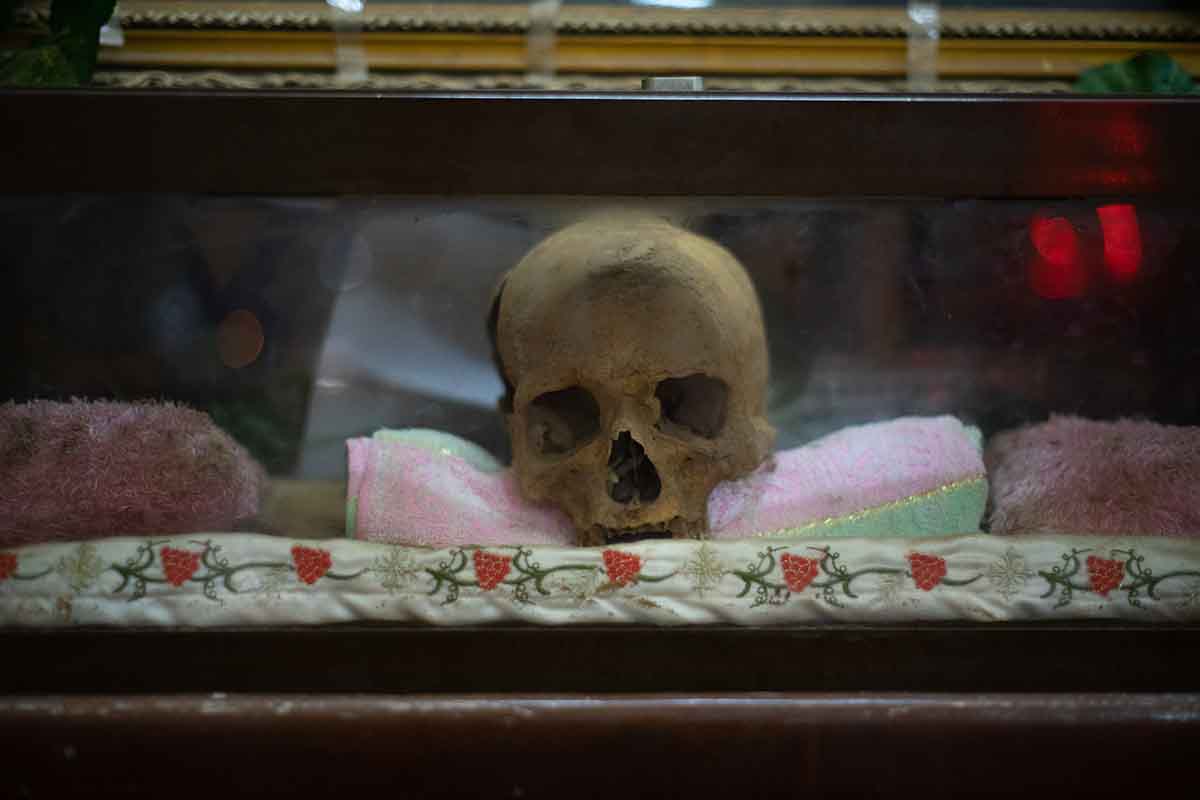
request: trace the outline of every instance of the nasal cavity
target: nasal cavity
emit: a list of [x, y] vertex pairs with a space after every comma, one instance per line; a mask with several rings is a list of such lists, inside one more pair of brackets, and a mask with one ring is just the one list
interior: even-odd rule
[[661, 491], [661, 480], [655, 467], [645, 453], [643, 446], [634, 439], [628, 431], [624, 431], [614, 440], [608, 464], [608, 475], [609, 493], [614, 501], [625, 504], [638, 500], [644, 504], [656, 500]]

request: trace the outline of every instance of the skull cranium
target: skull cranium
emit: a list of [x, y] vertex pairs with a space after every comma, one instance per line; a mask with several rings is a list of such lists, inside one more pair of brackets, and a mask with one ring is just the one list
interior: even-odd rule
[[607, 216], [571, 225], [538, 244], [506, 277], [493, 308], [492, 326], [497, 359], [510, 392], [505, 402], [516, 471], [522, 493], [529, 501], [554, 503], [570, 515], [584, 545], [651, 536], [702, 537], [707, 533], [707, 498], [717, 483], [754, 471], [769, 452], [775, 435], [764, 416], [768, 360], [761, 310], [748, 274], [730, 253], [715, 243], [651, 217]]

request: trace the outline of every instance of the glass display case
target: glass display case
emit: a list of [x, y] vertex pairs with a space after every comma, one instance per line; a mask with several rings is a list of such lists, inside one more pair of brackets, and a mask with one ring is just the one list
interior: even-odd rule
[[[680, 763], [742, 733], [756, 741], [755, 788], [784, 786], [793, 748], [808, 747], [806, 786], [836, 790], [820, 765], [904, 736], [847, 785], [864, 792], [919, 784], [903, 764], [944, 769], [950, 785], [1095, 785], [1096, 777], [1051, 775], [1062, 758], [1095, 767], [1100, 734], [1167, 776], [1185, 775], [1184, 741], [1196, 731], [1200, 546], [1193, 476], [1200, 474], [1200, 345], [1196, 337], [1200, 100], [667, 93], [5, 92], [0, 248], [6, 268], [3, 467], [6, 516], [0, 568], [0, 644], [8, 654], [0, 727], [29, 732], [30, 764], [69, 763], [59, 785], [148, 786], [104, 777], [106, 719], [145, 744], [167, 729], [176, 747], [221, 754], [248, 771], [243, 787], [313, 786], [279, 774], [290, 746], [346, 754], [346, 785], [368, 785], [402, 748], [444, 771], [464, 757], [483, 765], [475, 778], [447, 777], [443, 790], [478, 790], [491, 775], [516, 795], [565, 790], [603, 747], [630, 737], [630, 764]], [[216, 436], [143, 417], [170, 402], [205, 412]], [[504, 759], [538, 746], [563, 760], [546, 774], [505, 772]], [[223, 529], [198, 512], [203, 500], [236, 495], [252, 505]], [[678, 786], [735, 785], [736, 772], [699, 769]], [[996, 759], [1020, 759], [1029, 769], [994, 777]], [[167, 523], [166, 506], [204, 523]]]

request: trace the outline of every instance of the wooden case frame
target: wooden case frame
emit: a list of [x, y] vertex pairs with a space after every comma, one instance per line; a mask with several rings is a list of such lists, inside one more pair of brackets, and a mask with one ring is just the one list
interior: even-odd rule
[[[580, 786], [577, 771], [628, 740], [658, 749], [629, 751], [627, 768], [664, 776], [690, 766], [677, 788], [787, 788], [795, 765], [809, 789], [932, 789], [924, 770], [955, 763], [942, 792], [953, 796], [971, 774], [999, 791], [1035, 785], [1037, 776], [1075, 788], [1162, 785], [1189, 775], [1187, 754], [1200, 726], [1200, 626], [1111, 623], [662, 629], [638, 627], [585, 628], [361, 626], [150, 631], [106, 629], [0, 631], [5, 660], [0, 729], [23, 757], [17, 774], [27, 787], [152, 793], [153, 779], [183, 776], [179, 796], [210, 794], [205, 771], [179, 754], [190, 747], [250, 772], [220, 786], [267, 787], [295, 754], [334, 754], [361, 771], [311, 782], [278, 780], [299, 793], [417, 776], [427, 794], [487, 789], [506, 764], [535, 748], [551, 776], [512, 781], [505, 792], [597, 794], [619, 785], [602, 777]], [[1194, 203], [1200, 181], [1200, 99], [729, 95], [198, 93], [13, 90], [0, 95], [0, 172], [5, 192], [183, 192], [268, 194], [905, 196], [1042, 198], [1119, 197]], [[767, 754], [750, 785], [717, 763], [697, 763], [697, 750], [724, 745]], [[130, 779], [103, 761], [121, 752], [109, 735], [119, 731], [125, 744], [164, 756]], [[1155, 773], [1103, 774], [1105, 752], [1141, 753]], [[977, 745], [1025, 758], [1024, 770], [992, 774]], [[456, 762], [451, 746], [480, 767], [440, 786], [430, 781]], [[846, 784], [820, 768], [855, 760], [868, 771]], [[364, 741], [363, 730], [393, 738], [394, 748]], [[587, 697], [596, 698], [595, 715], [575, 708]], [[303, 712], [284, 718], [279, 702]], [[1059, 763], [1083, 765], [1064, 777]], [[614, 695], [644, 692], [638, 703]]]

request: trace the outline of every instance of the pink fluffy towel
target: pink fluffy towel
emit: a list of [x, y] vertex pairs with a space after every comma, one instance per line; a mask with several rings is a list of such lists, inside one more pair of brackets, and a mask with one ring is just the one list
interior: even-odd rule
[[0, 405], [0, 546], [17, 546], [44, 541], [89, 539], [107, 536], [169, 534], [233, 530], [256, 514], [266, 475], [242, 447], [212, 423], [206, 414], [171, 404], [137, 404], [77, 401], [70, 403], [40, 402]]
[[[748, 478], [719, 485], [709, 497], [708, 514], [712, 538], [735, 539], [758, 535], [802, 535], [811, 527], [820, 535], [870, 536], [963, 533], [977, 531], [987, 502], [981, 450], [974, 432], [952, 417], [901, 419], [844, 429], [803, 447], [781, 452]], [[514, 474], [494, 464], [483, 467], [444, 448], [422, 446], [385, 430], [372, 437], [348, 440], [350, 535], [359, 539], [430, 546], [521, 544], [574, 545], [577, 538], [569, 520], [555, 508], [530, 504], [521, 498]]]
[[988, 443], [985, 458], [991, 485], [991, 533], [999, 534], [1065, 533], [1069, 534], [1200, 536], [1200, 427], [1174, 427], [1139, 421], [1098, 422], [1067, 416], [1054, 416], [1049, 421], [998, 434]]

